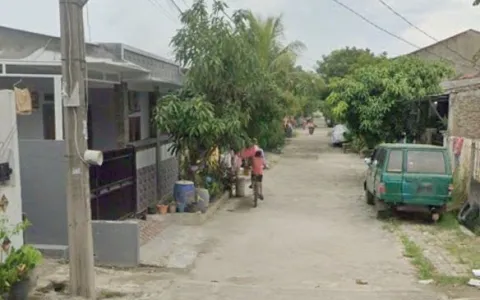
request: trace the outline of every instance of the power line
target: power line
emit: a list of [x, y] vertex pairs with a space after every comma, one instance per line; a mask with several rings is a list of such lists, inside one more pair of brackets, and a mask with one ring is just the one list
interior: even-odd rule
[[[405, 39], [394, 33], [369, 20], [368, 18], [361, 14], [356, 11], [347, 5], [338, 0], [331, 0], [333, 1], [344, 8], [374, 27], [383, 32], [419, 50], [423, 48]], [[444, 60], [450, 61], [452, 63], [456, 64], [459, 62], [456, 62], [450, 59], [428, 50], [429, 49], [423, 49], [427, 52]], [[461, 64], [470, 68], [474, 68], [475, 67], [469, 64]]]
[[178, 22], [177, 21], [177, 19], [173, 17], [169, 14], [168, 14], [166, 9], [156, 0], [146, 0], [155, 7], [160, 10], [163, 15], [169, 19], [174, 23]]
[[175, 0], [170, 0], [170, 3], [174, 4], [173, 5], [177, 10], [180, 14], [183, 14], [183, 12], [176, 2]]
[[379, 30], [411, 46], [418, 49], [421, 49], [421, 47], [399, 36], [369, 20], [369, 19], [343, 3], [338, 0], [331, 0], [349, 11], [366, 22], [373, 26]]
[[[383, 0], [378, 0], [379, 2], [394, 14], [396, 15], [408, 24], [434, 41], [438, 43], [441, 40], [439, 40], [422, 29], [417, 26], [397, 11], [390, 5]], [[466, 61], [474, 65], [476, 65], [476, 63], [471, 59], [467, 58], [460, 53], [454, 49], [453, 49], [447, 45], [442, 45], [446, 48]]]

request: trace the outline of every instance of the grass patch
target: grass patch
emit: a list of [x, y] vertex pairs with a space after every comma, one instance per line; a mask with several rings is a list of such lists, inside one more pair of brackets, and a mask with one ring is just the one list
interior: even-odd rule
[[402, 243], [404, 247], [404, 256], [410, 259], [412, 264], [416, 267], [418, 274], [419, 279], [422, 280], [433, 279], [435, 274], [435, 269], [433, 265], [423, 254], [423, 250], [406, 236], [403, 233], [400, 237]]
[[450, 235], [448, 239], [445, 243], [445, 249], [456, 258], [457, 258], [458, 262], [467, 266], [471, 269], [480, 269], [480, 241], [478, 237], [471, 237], [466, 235], [461, 232], [455, 232]]
[[433, 264], [424, 256], [423, 251], [419, 246], [412, 241], [403, 233], [400, 237], [402, 243], [404, 247], [404, 256], [410, 259], [411, 263], [413, 264], [417, 271], [417, 275], [420, 280], [424, 280], [433, 279], [436, 285], [448, 286], [452, 286], [465, 285], [468, 281], [470, 277], [462, 276], [448, 276], [438, 273]]
[[440, 228], [442, 229], [449, 230], [459, 230], [460, 225], [457, 219], [457, 212], [455, 211], [451, 211], [453, 212], [448, 212], [443, 214], [441, 218], [436, 225]]

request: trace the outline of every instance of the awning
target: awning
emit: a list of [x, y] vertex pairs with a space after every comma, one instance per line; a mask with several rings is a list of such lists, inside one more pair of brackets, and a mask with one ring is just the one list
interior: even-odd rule
[[109, 73], [136, 73], [149, 74], [150, 71], [142, 67], [132, 63], [128, 62], [122, 62], [110, 60], [93, 58], [87, 58], [87, 63], [89, 68], [93, 68], [98, 71]]

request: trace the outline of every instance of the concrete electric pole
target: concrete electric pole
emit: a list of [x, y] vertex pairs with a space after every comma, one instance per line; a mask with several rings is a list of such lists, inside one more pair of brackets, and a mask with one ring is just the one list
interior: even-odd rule
[[89, 299], [95, 299], [95, 280], [91, 218], [89, 174], [89, 167], [84, 161], [83, 156], [87, 148], [87, 107], [85, 93], [85, 79], [86, 61], [83, 16], [83, 7], [89, 0], [59, 0], [60, 8], [62, 65], [62, 96], [64, 108], [64, 117], [65, 139], [67, 146], [66, 152], [69, 163], [67, 178], [68, 239], [69, 243], [70, 283], [70, 290], [73, 296], [80, 296]]

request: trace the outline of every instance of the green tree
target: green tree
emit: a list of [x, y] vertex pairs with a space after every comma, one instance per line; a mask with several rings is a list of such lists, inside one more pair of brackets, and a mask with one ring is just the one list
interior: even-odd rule
[[382, 53], [381, 55], [376, 55], [368, 49], [361, 49], [354, 47], [347, 47], [342, 49], [334, 50], [330, 54], [322, 56], [322, 60], [318, 61], [316, 70], [325, 80], [328, 83], [336, 78], [342, 78], [352, 73], [357, 69], [386, 59], [386, 53]]
[[[336, 82], [351, 74], [360, 68], [387, 60], [386, 53], [376, 55], [368, 49], [364, 49], [353, 47], [345, 47], [345, 48], [334, 50], [330, 54], [322, 56], [322, 60], [318, 61], [316, 71], [325, 81], [328, 85], [323, 94], [323, 99], [326, 99], [330, 95], [332, 88]], [[327, 105], [322, 105], [322, 114], [328, 119], [340, 122], [335, 119], [335, 115], [331, 110], [331, 106]]]
[[473, 4], [474, 6], [478, 6], [480, 4], [480, 0], [475, 0]]
[[382, 141], [393, 142], [404, 132], [410, 135], [418, 135], [422, 129], [415, 121], [415, 116], [418, 110], [418, 101], [424, 99], [428, 96], [441, 92], [440, 82], [452, 74], [454, 71], [441, 62], [428, 62], [412, 57], [401, 57], [376, 64], [368, 65], [358, 69], [352, 74], [334, 82], [331, 87], [333, 91], [326, 100], [326, 104], [331, 110], [336, 118], [346, 124], [354, 136], [364, 139], [368, 147], [372, 147]]

